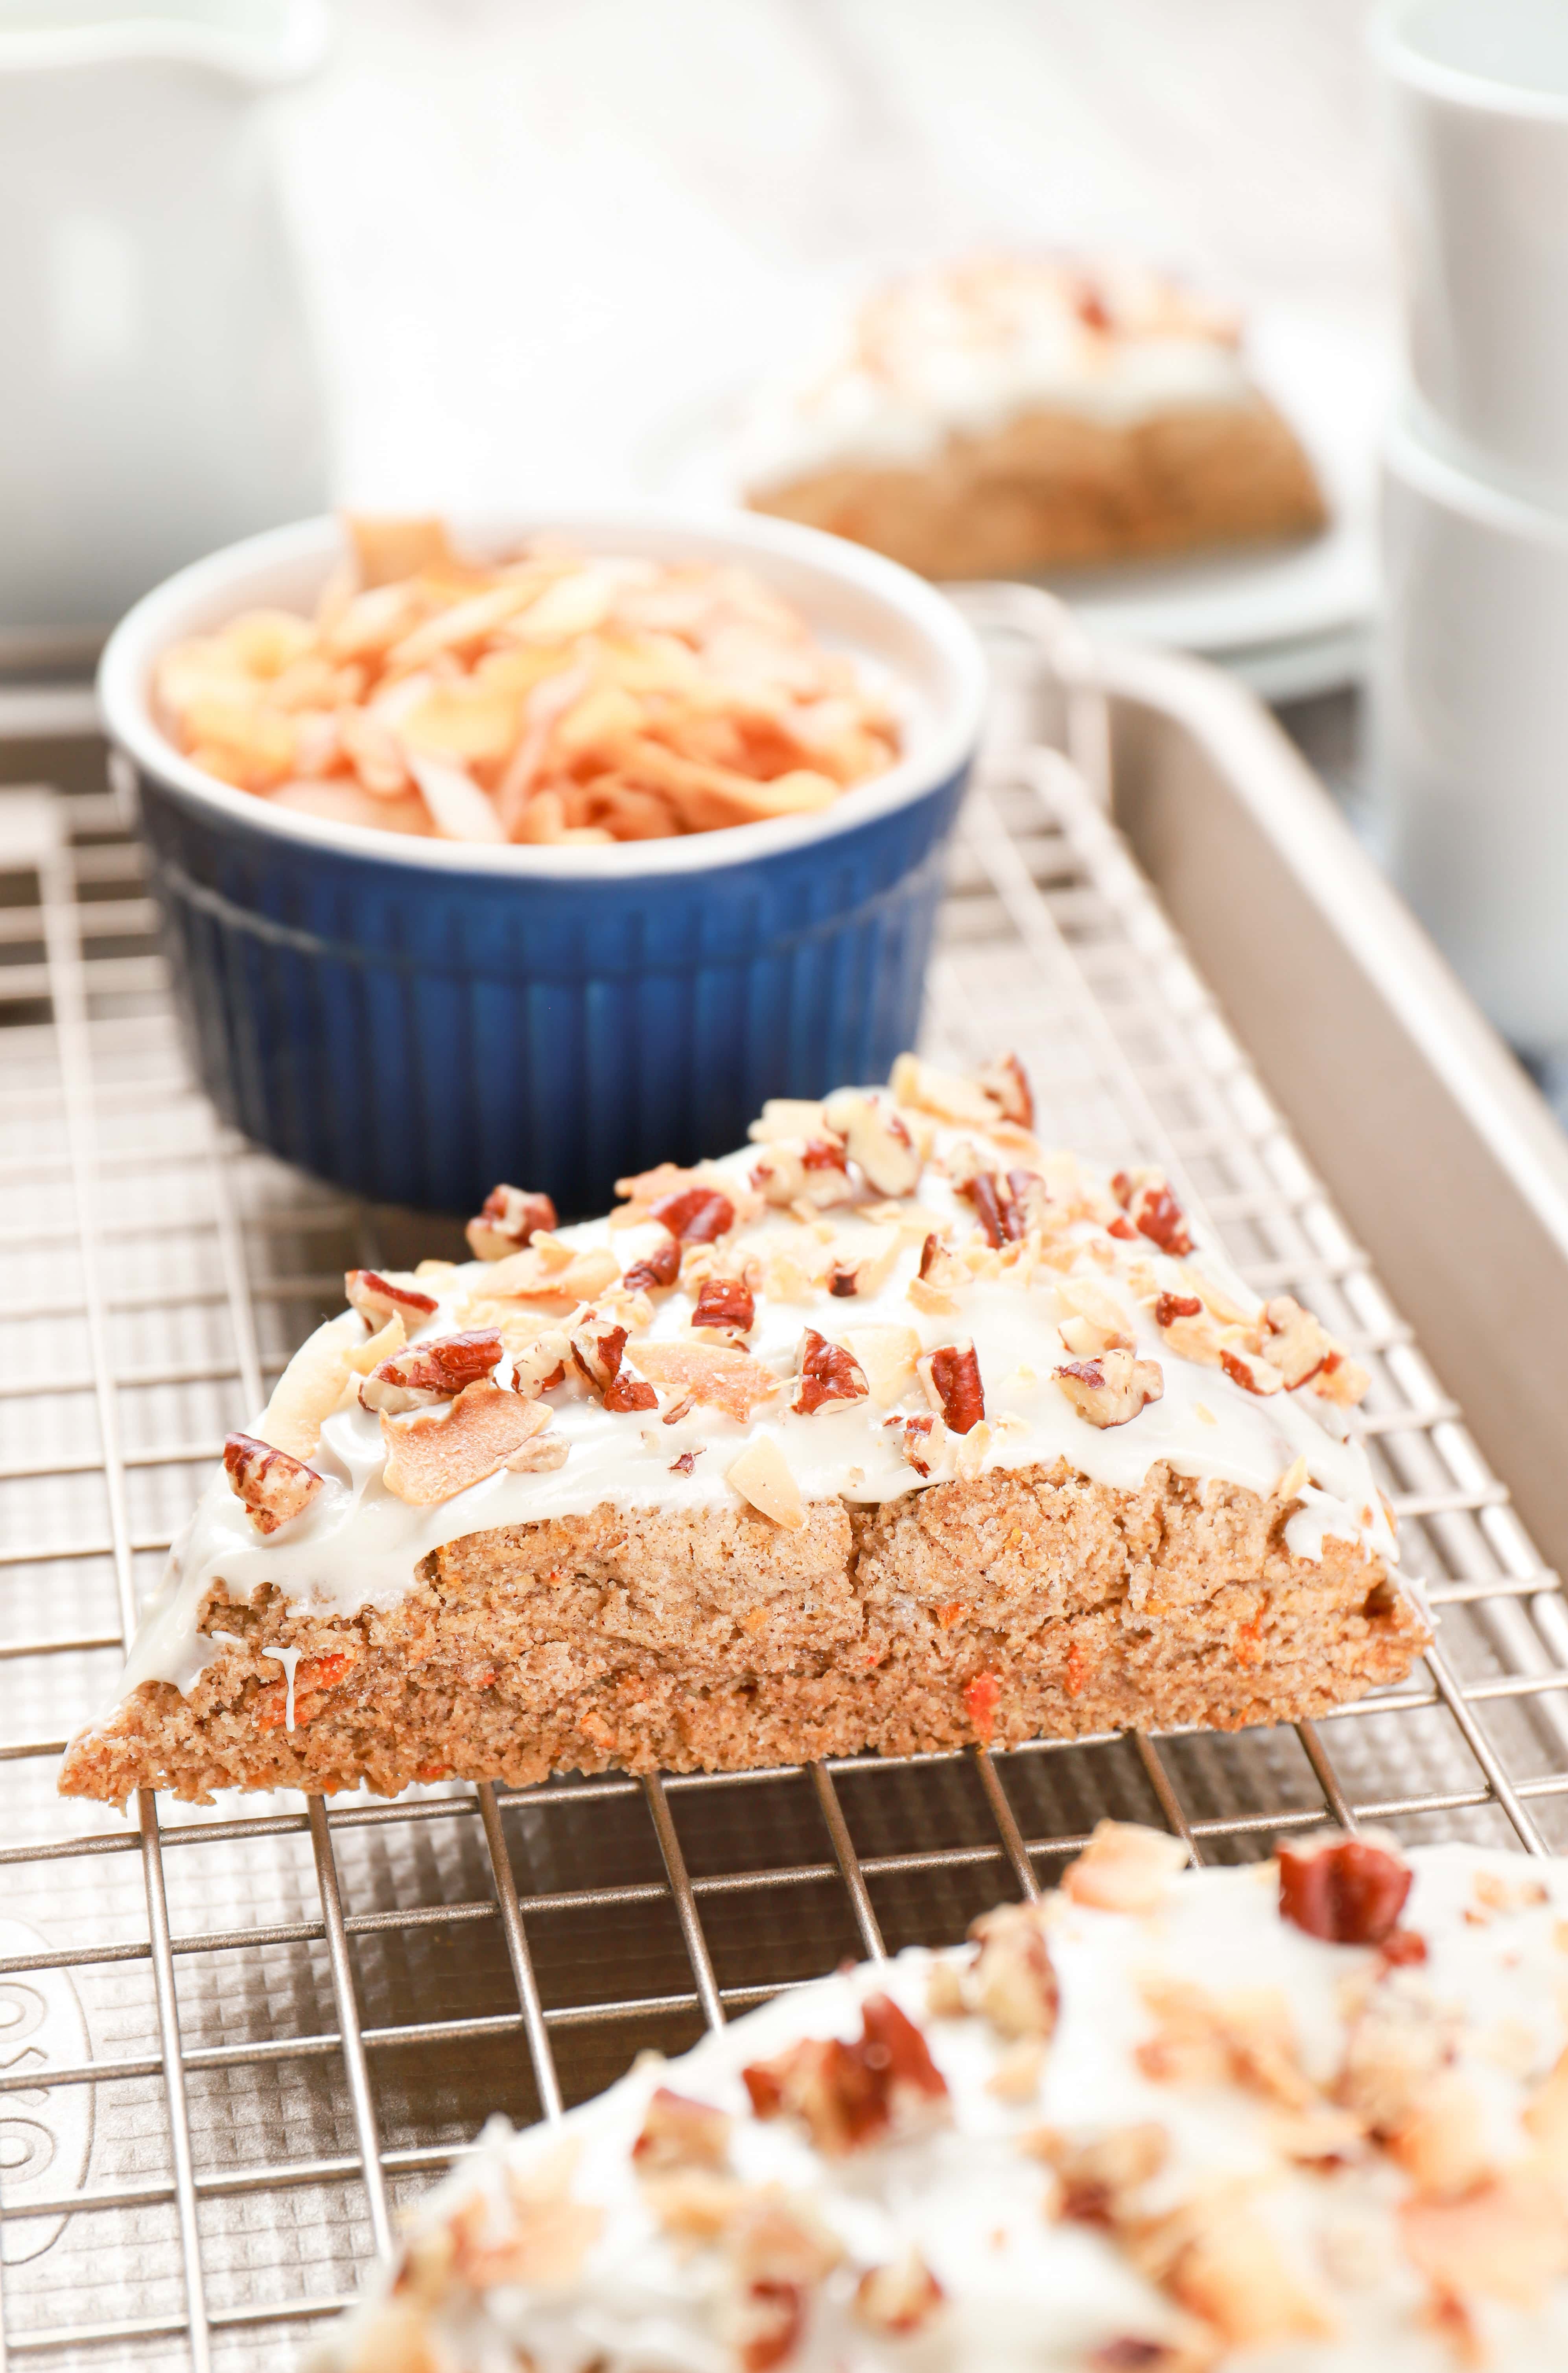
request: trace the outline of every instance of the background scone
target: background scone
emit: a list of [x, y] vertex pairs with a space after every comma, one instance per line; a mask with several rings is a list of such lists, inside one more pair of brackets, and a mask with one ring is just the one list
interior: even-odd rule
[[1249, 376], [1235, 318], [1160, 275], [1126, 269], [1084, 269], [1047, 255], [980, 255], [902, 279], [866, 303], [842, 347], [810, 373], [765, 399], [741, 443], [740, 468], [748, 506], [848, 536], [939, 579], [1004, 576], [1312, 534], [1326, 523], [1326, 506], [1297, 437]]
[[1568, 2037], [1560, 1975], [1568, 1871], [1457, 1845], [1401, 1853], [1390, 1838], [1306, 1835], [1268, 1864], [1179, 1874], [1184, 1847], [1159, 1832], [1103, 1823], [1055, 1896], [985, 1914], [965, 1949], [907, 1952], [788, 1993], [668, 2064], [652, 2055], [555, 2132], [490, 2122], [476, 2149], [415, 2213], [397, 2260], [311, 2356], [314, 2373], [382, 2373], [393, 2367], [470, 2373], [520, 2362], [554, 2373], [680, 2366], [687, 2373], [922, 2367], [955, 2373], [1198, 2373], [1256, 2363], [1300, 2373], [1452, 2373], [1456, 2366], [1528, 2373], [1568, 2361]]
[[221, 1785], [397, 1788], [452, 1773], [526, 1784], [559, 1769], [735, 1768], [875, 1748], [894, 1752], [1186, 1722], [1226, 1727], [1310, 1715], [1401, 1676], [1428, 1636], [1420, 1610], [1394, 1579], [1395, 1539], [1349, 1411], [1366, 1377], [1289, 1296], [1261, 1303], [1191, 1233], [1159, 1172], [1098, 1178], [1035, 1139], [1027, 1082], [1012, 1058], [971, 1081], [904, 1057], [889, 1088], [767, 1107], [745, 1152], [628, 1179], [612, 1217], [558, 1232], [547, 1199], [500, 1187], [469, 1230], [477, 1261], [347, 1277], [350, 1307], [302, 1346], [252, 1432], [229, 1437], [225, 1467], [176, 1546], [114, 1703], [68, 1749], [62, 1787], [114, 1800], [145, 1784], [199, 1797]]

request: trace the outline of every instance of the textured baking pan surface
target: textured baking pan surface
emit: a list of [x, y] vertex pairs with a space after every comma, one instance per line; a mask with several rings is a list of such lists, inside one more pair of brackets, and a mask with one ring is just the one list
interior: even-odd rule
[[[296, 1341], [340, 1300], [343, 1268], [452, 1249], [439, 1228], [344, 1199], [222, 1135], [185, 1073], [135, 845], [111, 796], [88, 789], [0, 791], [0, 2361], [92, 2367], [282, 2367], [393, 2232], [397, 2214], [498, 2108], [525, 2122], [594, 2092], [648, 2045], [680, 2050], [709, 2024], [853, 1956], [956, 1939], [989, 1901], [1047, 1885], [1101, 1815], [1167, 1824], [1205, 1861], [1263, 1855], [1275, 1833], [1331, 1820], [1385, 1821], [1411, 1841], [1457, 1835], [1539, 1853], [1568, 1843], [1568, 1638], [1556, 1587], [1464, 1424], [1461, 1375], [1438, 1379], [1347, 1231], [1094, 796], [1059, 754], [1023, 731], [1028, 683], [1014, 684], [963, 825], [928, 1004], [927, 1051], [959, 1065], [1014, 1044], [1033, 1074], [1045, 1132], [1106, 1162], [1163, 1161], [1259, 1291], [1295, 1292], [1374, 1372], [1364, 1419], [1414, 1574], [1438, 1615], [1437, 1650], [1402, 1689], [1301, 1730], [1141, 1737], [659, 1783], [608, 1777], [514, 1792], [447, 1783], [396, 1801], [237, 1797], [203, 1811], [146, 1798], [123, 1817], [54, 1794], [62, 1743], [114, 1682], [124, 1639], [228, 1428], [252, 1416]], [[90, 782], [93, 748], [29, 753], [57, 783]], [[1073, 746], [1094, 742], [1080, 701]]]

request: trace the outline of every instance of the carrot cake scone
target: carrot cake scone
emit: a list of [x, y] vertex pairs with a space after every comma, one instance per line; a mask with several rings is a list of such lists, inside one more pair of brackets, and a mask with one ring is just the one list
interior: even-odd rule
[[1568, 2039], [1563, 1993], [1568, 1870], [1499, 1852], [1308, 1834], [1271, 1863], [1178, 1874], [1184, 1848], [1165, 1834], [1104, 1823], [1052, 1897], [989, 1912], [959, 1950], [912, 1950], [781, 1995], [670, 2064], [653, 2055], [555, 2131], [490, 2122], [474, 2151], [415, 2210], [397, 2256], [310, 2355], [311, 2373], [1211, 2373], [1223, 2367], [1265, 2373], [1540, 2373], [1568, 2362]]
[[220, 1786], [396, 1789], [449, 1774], [528, 1783], [556, 1770], [720, 1768], [1188, 1723], [1225, 1727], [1309, 1716], [1402, 1676], [1428, 1636], [1421, 1611], [1394, 1578], [1395, 1537], [1349, 1411], [1367, 1379], [1295, 1300], [1258, 1301], [1192, 1232], [1162, 1175], [1145, 1169], [1102, 1181], [1034, 1137], [1028, 1083], [1012, 1058], [971, 1081], [902, 1057], [888, 1088], [767, 1105], [744, 1152], [628, 1179], [610, 1218], [558, 1230], [548, 1199], [502, 1186], [468, 1229], [474, 1262], [347, 1275], [348, 1307], [306, 1341], [178, 1539], [111, 1707], [70, 1745], [62, 1788], [117, 1801], [145, 1784], [200, 1799]]
[[749, 506], [855, 539], [938, 579], [1011, 575], [1315, 533], [1327, 517], [1312, 468], [1293, 430], [1250, 377], [1235, 315], [1143, 269], [1084, 269], [1048, 255], [986, 254], [914, 275], [882, 290], [864, 306], [841, 346], [762, 401], [742, 437], [736, 462]]

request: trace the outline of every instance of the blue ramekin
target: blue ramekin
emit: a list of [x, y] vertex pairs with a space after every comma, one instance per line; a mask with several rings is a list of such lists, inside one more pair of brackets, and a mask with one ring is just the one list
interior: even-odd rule
[[226, 1119], [288, 1161], [380, 1200], [464, 1214], [500, 1179], [552, 1194], [564, 1217], [606, 1207], [616, 1177], [666, 1158], [687, 1161], [733, 1147], [767, 1095], [816, 1096], [847, 1081], [879, 1079], [915, 1034], [947, 840], [980, 727], [986, 671], [972, 632], [942, 595], [894, 563], [814, 531], [745, 514], [720, 521], [633, 508], [551, 513], [465, 530], [465, 541], [499, 551], [531, 530], [564, 532], [587, 549], [745, 564], [801, 609], [821, 635], [888, 670], [909, 701], [905, 753], [898, 766], [822, 813], [661, 841], [600, 848], [483, 848], [378, 833], [285, 812], [202, 773], [179, 754], [152, 719], [151, 667], [164, 647], [256, 604], [309, 607], [342, 546], [336, 523], [323, 519], [255, 537], [178, 574], [131, 611], [106, 648], [98, 686], [107, 733], [130, 765], [193, 1065]]

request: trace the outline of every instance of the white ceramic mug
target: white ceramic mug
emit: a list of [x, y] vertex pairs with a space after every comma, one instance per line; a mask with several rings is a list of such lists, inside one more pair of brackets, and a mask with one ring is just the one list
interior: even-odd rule
[[261, 102], [266, 93], [314, 71], [332, 34], [327, 0], [0, 0], [0, 662], [95, 637], [139, 594], [177, 566], [243, 533], [322, 508], [326, 478], [325, 426], [312, 342], [274, 182]]
[[1515, 492], [1568, 500], [1568, 0], [1387, 0], [1373, 21], [1371, 43], [1381, 75], [1396, 218], [1403, 259], [1410, 368], [1428, 441]]
[[1375, 670], [1375, 746], [1388, 837], [1387, 859], [1397, 883], [1484, 1009], [1516, 1046], [1544, 1055], [1568, 1047], [1568, 508], [1555, 512], [1486, 485], [1434, 452], [1403, 424], [1391, 431], [1385, 451], [1383, 539], [1387, 596]]

